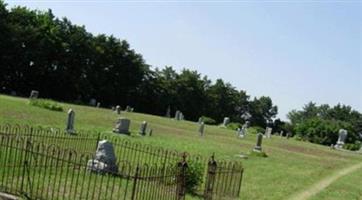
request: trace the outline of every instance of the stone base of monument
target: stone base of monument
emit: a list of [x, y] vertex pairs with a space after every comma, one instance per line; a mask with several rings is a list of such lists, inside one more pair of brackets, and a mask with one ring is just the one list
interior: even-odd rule
[[255, 152], [262, 152], [262, 148], [258, 146], [255, 146], [252, 151]]
[[118, 172], [118, 166], [114, 164], [108, 164], [104, 162], [97, 160], [89, 160], [87, 163], [87, 169], [94, 172], [101, 173], [109, 173], [114, 174]]
[[128, 135], [132, 134], [127, 130], [117, 129], [113, 129], [113, 132], [116, 133], [121, 134]]
[[343, 147], [344, 143], [336, 143], [338, 144], [334, 145], [334, 148], [337, 149], [343, 149]]

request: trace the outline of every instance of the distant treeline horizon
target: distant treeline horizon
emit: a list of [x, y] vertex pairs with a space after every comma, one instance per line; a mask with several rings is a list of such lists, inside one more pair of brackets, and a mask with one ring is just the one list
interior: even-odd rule
[[[10, 94], [13, 90], [20, 96], [28, 96], [31, 90], [39, 90], [40, 97], [80, 104], [89, 104], [90, 99], [95, 99], [100, 102], [102, 107], [109, 107], [119, 105], [124, 108], [128, 105], [135, 108], [139, 112], [165, 116], [169, 107], [174, 114], [176, 110], [181, 110], [187, 120], [196, 121], [202, 116], [209, 118], [215, 123], [221, 123], [224, 117], [229, 117], [234, 122], [241, 124], [248, 120], [252, 126], [258, 126], [262, 128], [269, 126], [273, 127], [274, 131], [289, 131], [305, 140], [327, 145], [332, 144], [338, 136], [338, 129], [345, 128], [350, 131], [349, 143], [354, 144], [359, 140], [357, 133], [362, 131], [362, 114], [354, 110], [349, 106], [339, 105], [332, 107], [328, 105], [318, 106], [312, 103], [307, 104], [302, 111], [291, 111], [288, 115], [289, 123], [275, 118], [278, 113], [278, 108], [269, 96], [264, 96], [251, 98], [245, 90], [239, 90], [229, 83], [221, 79], [214, 81], [196, 71], [185, 68], [178, 72], [170, 66], [152, 69], [145, 61], [142, 56], [131, 49], [127, 41], [103, 34], [95, 35], [87, 31], [85, 27], [73, 24], [66, 18], [59, 19], [55, 17], [50, 9], [46, 11], [31, 10], [24, 7], [7, 8], [4, 2], [0, 0], [0, 92]], [[320, 130], [310, 130], [321, 125]]]

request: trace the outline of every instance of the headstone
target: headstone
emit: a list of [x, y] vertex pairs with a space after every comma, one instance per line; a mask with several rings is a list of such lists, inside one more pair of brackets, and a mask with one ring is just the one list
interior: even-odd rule
[[200, 134], [200, 136], [203, 136], [204, 134], [204, 126], [205, 128], [204, 122], [201, 122], [200, 127], [199, 125], [199, 130], [198, 130]]
[[260, 152], [262, 151], [262, 145], [263, 135], [262, 133], [258, 133], [257, 136], [257, 140], [256, 145], [253, 150], [253, 151]]
[[340, 149], [342, 148], [344, 144], [348, 134], [347, 130], [343, 129], [340, 129], [339, 131], [339, 135], [338, 140], [335, 146], [336, 149]]
[[132, 107], [131, 106], [130, 112], [134, 112], [134, 108]]
[[113, 106], [111, 107], [112, 111], [116, 111], [116, 107]]
[[182, 112], [180, 112], [179, 119], [180, 120], [184, 120], [184, 116]]
[[97, 103], [96, 107], [99, 108], [101, 104], [102, 103], [98, 102]]
[[125, 111], [127, 112], [131, 112], [131, 107], [128, 105], [127, 104]]
[[242, 128], [238, 128], [237, 131], [237, 136], [240, 138], [244, 138], [245, 136], [245, 134]]
[[71, 109], [69, 109], [68, 112], [67, 116], [66, 131], [67, 133], [71, 134], [75, 133], [74, 126], [75, 116], [75, 112]]
[[283, 133], [284, 133], [282, 129], [280, 132], [280, 137], [283, 137]]
[[180, 115], [181, 113], [178, 109], [175, 113], [175, 120], [180, 120]]
[[289, 139], [291, 137], [291, 133], [289, 132], [287, 132], [286, 137], [286, 139]]
[[152, 136], [153, 132], [153, 129], [150, 129], [149, 132], [149, 136]]
[[17, 95], [16, 91], [11, 91], [10, 95], [12, 96], [16, 96]]
[[39, 95], [39, 91], [33, 90], [32, 90], [30, 94], [30, 97], [28, 98], [33, 99], [37, 99]]
[[113, 128], [113, 132], [123, 134], [128, 134], [128, 135], [130, 134], [129, 129], [131, 121], [129, 119], [125, 118], [119, 118], [116, 123], [116, 125], [114, 129]]
[[91, 99], [90, 100], [89, 105], [92, 106], [96, 106], [97, 101], [95, 101], [97, 100], [93, 98]]
[[198, 124], [201, 124], [203, 122], [203, 118], [201, 117], [199, 117], [198, 122]]
[[171, 117], [171, 108], [169, 105], [166, 112], [166, 117], [169, 118]]
[[239, 132], [239, 137], [244, 138], [247, 134], [247, 129], [249, 126], [249, 121], [246, 121], [242, 127]]
[[268, 127], [266, 127], [265, 132], [265, 137], [267, 138], [271, 138], [272, 128]]
[[139, 133], [140, 135], [145, 136], [146, 135], [147, 123], [146, 121], [143, 121], [140, 127]]
[[119, 116], [121, 113], [121, 108], [118, 104], [116, 107], [116, 111]]
[[101, 140], [98, 144], [94, 159], [88, 161], [87, 165], [87, 169], [88, 169], [95, 172], [106, 173], [117, 173], [118, 171], [118, 167], [116, 163], [116, 159], [117, 160], [115, 155], [113, 146], [110, 142], [106, 140]]
[[229, 117], [225, 117], [223, 121], [223, 126], [227, 127], [226, 126], [230, 123], [230, 118]]

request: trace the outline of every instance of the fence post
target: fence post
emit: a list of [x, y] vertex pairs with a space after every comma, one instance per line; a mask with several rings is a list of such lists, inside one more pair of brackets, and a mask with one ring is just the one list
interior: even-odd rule
[[31, 140], [30, 138], [26, 138], [25, 143], [26, 141], [25, 148], [25, 152], [23, 164], [22, 175], [21, 179], [20, 192], [24, 194], [26, 197], [28, 192], [24, 191], [24, 182], [26, 178], [25, 176], [27, 175], [25, 175], [28, 165], [28, 160], [29, 154], [31, 151]]
[[185, 199], [186, 191], [186, 173], [188, 166], [187, 162], [186, 161], [186, 157], [187, 157], [186, 153], [183, 153], [182, 157], [182, 161], [178, 163], [177, 168], [178, 166], [177, 183], [177, 190], [176, 188], [177, 196], [177, 200], [183, 200]]
[[140, 169], [138, 164], [136, 170], [134, 177], [133, 187], [132, 189], [131, 200], [134, 200], [136, 196], [135, 197], [136, 193], [137, 181], [139, 177], [139, 173]]
[[215, 183], [216, 172], [217, 168], [217, 164], [214, 158], [214, 153], [211, 157], [211, 158], [208, 163], [208, 169], [207, 173], [206, 185], [204, 195], [205, 200], [212, 200], [213, 196], [213, 192]]

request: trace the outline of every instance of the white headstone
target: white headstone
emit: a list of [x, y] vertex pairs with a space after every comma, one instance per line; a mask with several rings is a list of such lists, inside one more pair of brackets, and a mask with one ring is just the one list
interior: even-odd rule
[[226, 126], [230, 123], [230, 118], [229, 117], [225, 117], [223, 121], [223, 126], [227, 127]]
[[345, 141], [346, 139], [348, 134], [347, 130], [343, 129], [340, 129], [339, 131], [339, 135], [337, 143], [335, 146], [335, 148], [339, 149], [343, 148], [344, 143], [345, 145]]
[[204, 122], [201, 122], [199, 128], [199, 130], [198, 130], [200, 134], [200, 136], [203, 136], [204, 134], [204, 126], [205, 128]]
[[91, 99], [90, 100], [89, 105], [94, 106], [96, 106], [97, 101], [95, 101], [97, 100], [93, 98]]
[[116, 111], [118, 115], [119, 114], [120, 116], [121, 112], [121, 108], [118, 104], [116, 107]]
[[140, 127], [139, 134], [142, 134], [140, 135], [145, 136], [146, 135], [147, 123], [146, 121], [143, 121]]
[[268, 127], [266, 127], [265, 132], [265, 137], [267, 138], [271, 138], [272, 130], [272, 128]]

